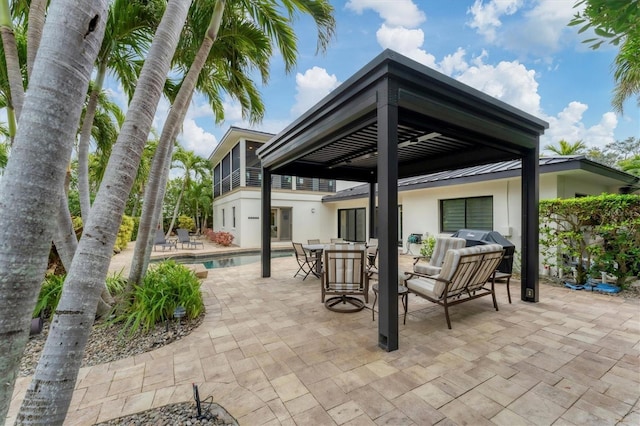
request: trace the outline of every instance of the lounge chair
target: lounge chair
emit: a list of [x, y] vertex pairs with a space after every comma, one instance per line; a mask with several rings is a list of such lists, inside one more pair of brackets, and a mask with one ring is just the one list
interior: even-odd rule
[[154, 252], [158, 247], [162, 247], [163, 252], [167, 247], [170, 251], [174, 247], [177, 251], [177, 244], [174, 242], [166, 240], [165, 237], [164, 233], [161, 228], [156, 230], [156, 231], [154, 243]]
[[178, 237], [178, 242], [182, 244], [182, 248], [184, 249], [184, 245], [187, 244], [187, 248], [191, 248], [192, 247], [197, 248], [199, 244], [204, 250], [204, 243], [201, 241], [194, 240], [189, 236], [188, 231], [189, 230], [183, 229], [176, 229], [176, 230]]
[[416, 273], [424, 275], [435, 275], [439, 274], [447, 252], [450, 249], [457, 249], [464, 248], [466, 244], [466, 240], [462, 238], [441, 236], [436, 238], [436, 241], [432, 255], [428, 262], [420, 262], [420, 260], [427, 259], [423, 256], [414, 257], [414, 265], [413, 269]]

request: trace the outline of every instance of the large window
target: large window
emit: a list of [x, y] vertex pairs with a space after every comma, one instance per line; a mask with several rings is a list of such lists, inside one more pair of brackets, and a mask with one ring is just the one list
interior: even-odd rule
[[338, 210], [338, 237], [348, 241], [364, 242], [367, 240], [366, 235], [366, 208], [355, 208], [353, 209], [342, 209]]
[[441, 200], [440, 205], [441, 232], [454, 232], [461, 229], [493, 230], [493, 196], [486, 196], [484, 197], [462, 198], [457, 199]]

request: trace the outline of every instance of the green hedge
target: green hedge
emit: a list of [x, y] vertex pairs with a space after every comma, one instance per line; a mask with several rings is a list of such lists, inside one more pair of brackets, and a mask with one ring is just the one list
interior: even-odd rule
[[599, 277], [602, 270], [616, 277], [618, 285], [624, 286], [627, 277], [640, 274], [640, 195], [603, 194], [598, 196], [592, 196], [570, 199], [545, 200], [540, 202], [540, 244], [545, 265], [567, 272], [570, 267], [562, 254], [577, 262], [576, 271], [576, 281], [580, 284], [586, 283], [589, 274]]

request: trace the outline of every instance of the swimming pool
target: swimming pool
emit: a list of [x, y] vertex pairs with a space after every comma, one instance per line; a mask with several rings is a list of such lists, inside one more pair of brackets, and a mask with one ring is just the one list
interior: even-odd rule
[[[244, 253], [230, 253], [206, 255], [200, 257], [198, 256], [179, 256], [168, 258], [182, 264], [203, 264], [206, 269], [211, 269], [238, 266], [259, 262], [261, 258], [260, 252], [246, 252]], [[271, 251], [271, 259], [291, 256], [294, 252], [290, 250], [279, 250], [277, 251]], [[151, 259], [152, 263], [160, 262], [167, 259]]]
[[[239, 266], [257, 262], [259, 262], [261, 258], [261, 253], [238, 253], [236, 254], [230, 254], [218, 255], [189, 261], [188, 263], [196, 263], [203, 264], [206, 269], [212, 269], [228, 267]], [[294, 253], [291, 251], [271, 251], [271, 259], [291, 256]]]

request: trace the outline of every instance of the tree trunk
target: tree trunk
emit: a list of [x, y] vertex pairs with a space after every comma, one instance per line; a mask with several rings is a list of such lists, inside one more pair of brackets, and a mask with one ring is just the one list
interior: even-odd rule
[[176, 219], [178, 214], [181, 201], [182, 198], [185, 191], [186, 181], [186, 176], [184, 181], [180, 192], [175, 205], [171, 221], [168, 227], [165, 238], [168, 238], [175, 224]]
[[80, 3], [75, 0], [59, 0], [51, 6], [39, 55], [34, 66], [30, 94], [25, 103], [13, 150], [0, 185], [0, 294], [0, 378], [0, 420], [5, 418], [12, 396], [17, 371], [28, 337], [32, 314], [45, 272], [69, 158], [93, 67], [102, 40], [107, 14], [107, 0]]
[[29, 8], [27, 35], [27, 69], [28, 77], [31, 77], [34, 61], [40, 44], [45, 18], [48, 0], [31, 0]]
[[191, 0], [170, 0], [157, 31], [143, 67], [124, 123], [108, 163], [103, 182], [96, 196], [88, 222], [84, 226], [84, 231], [67, 277], [39, 363], [18, 415], [18, 422], [31, 423], [62, 424], [67, 413], [100, 295], [103, 289], [116, 238], [128, 196], [132, 187], [143, 150], [171, 63], [172, 59]]
[[24, 102], [24, 89], [17, 48], [9, 7], [9, 0], [0, 0], [0, 33], [3, 45], [10, 90], [9, 106], [14, 109], [16, 117], [16, 122], [19, 122]]
[[[136, 243], [129, 275], [128, 286], [141, 283], [148, 265], [153, 245], [152, 233], [156, 228], [156, 224], [161, 212], [167, 180], [171, 149], [176, 136], [178, 127], [184, 120], [199, 75], [205, 63], [213, 44], [216, 40], [223, 14], [226, 1], [222, 0], [216, 2], [212, 15], [212, 19], [208, 30], [191, 67], [186, 75], [166, 120], [154, 157], [146, 188]], [[166, 177], [163, 176], [166, 170]]]
[[83, 223], [87, 223], [91, 207], [90, 200], [89, 177], [89, 166], [88, 168], [91, 132], [98, 103], [98, 97], [101, 92], [106, 72], [106, 63], [103, 61], [99, 66], [96, 78], [95, 83], [90, 94], [82, 124], [80, 139], [78, 146], [78, 186], [79, 198]]

